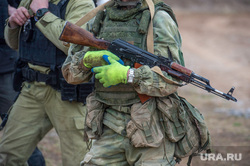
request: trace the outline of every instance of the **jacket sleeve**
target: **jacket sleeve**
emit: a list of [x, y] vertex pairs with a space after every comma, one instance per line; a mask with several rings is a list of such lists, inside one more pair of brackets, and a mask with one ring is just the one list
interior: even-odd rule
[[[62, 72], [63, 76], [67, 82], [67, 83], [72, 84], [80, 84], [85, 82], [89, 82], [93, 74], [89, 68], [89, 70], [83, 69], [82, 64], [81, 65], [84, 56], [85, 54], [89, 49], [89, 47], [75, 44], [71, 44], [68, 51], [68, 56], [67, 56], [65, 61], [63, 64], [62, 68]], [[90, 30], [94, 19], [92, 19], [85, 25], [87, 26], [82, 28], [85, 28], [86, 30]]]
[[[167, 12], [161, 10], [156, 13], [153, 21], [154, 39], [154, 54], [165, 57], [169, 57], [167, 47], [169, 47], [174, 61], [184, 65], [182, 56], [181, 45], [182, 41], [176, 23], [172, 19]], [[137, 69], [135, 69], [135, 75], [133, 85], [136, 91], [141, 94], [146, 94], [150, 96], [162, 97], [173, 93], [177, 90], [178, 86], [175, 84], [168, 83], [158, 74], [151, 70], [148, 66], [144, 65]], [[166, 72], [162, 71], [163, 74], [166, 78], [175, 81], [179, 81], [169, 76]]]
[[[19, 35], [21, 28], [20, 26], [19, 26], [15, 28], [10, 28], [8, 24], [8, 20], [10, 19], [7, 19], [6, 21], [4, 33], [5, 40], [8, 46], [13, 49], [16, 50], [18, 50]], [[31, 1], [26, 0], [28, 1], [21, 1], [19, 5], [19, 7], [23, 6], [24, 7], [27, 9], [28, 9], [28, 7], [31, 2]]]
[[68, 83], [71, 84], [79, 84], [84, 82], [88, 82], [92, 76], [91, 70], [84, 70], [81, 65], [81, 62], [84, 56], [88, 49], [88, 47], [85, 47], [80, 45], [72, 44], [69, 49], [69, 53], [62, 67], [62, 72], [63, 76]]
[[6, 24], [4, 32], [4, 37], [6, 42], [9, 47], [15, 50], [18, 50], [18, 39], [20, 28], [21, 27], [11, 28], [8, 26], [8, 20], [6, 20]]
[[[75, 23], [82, 17], [94, 8], [94, 4], [92, 0], [70, 0], [67, 5], [65, 16], [65, 21], [60, 18], [49, 12], [36, 23], [36, 25], [40, 30], [54, 45], [60, 49], [67, 55], [68, 53], [68, 47], [63, 45], [63, 42], [59, 40], [59, 37], [63, 29], [65, 22], [68, 21], [72, 23]], [[21, 27], [14, 28], [10, 28], [7, 23], [5, 30], [5, 38], [8, 45], [13, 49], [18, 50], [19, 32], [21, 28]], [[21, 1], [19, 7], [22, 6], [30, 10], [29, 6], [30, 6], [31, 1], [29, 0], [25, 0], [27, 1]]]
[[48, 13], [37, 22], [36, 25], [39, 29], [55, 46], [63, 51], [67, 56], [68, 52], [68, 47], [63, 45], [63, 42], [59, 40], [60, 35], [67, 20], [68, 21], [72, 23], [75, 23], [82, 17], [94, 8], [94, 4], [92, 0], [70, 0], [67, 6], [65, 16], [65, 21], [51, 13]]

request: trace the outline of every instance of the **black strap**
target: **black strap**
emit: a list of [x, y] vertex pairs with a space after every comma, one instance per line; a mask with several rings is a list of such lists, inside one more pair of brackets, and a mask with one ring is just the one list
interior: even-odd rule
[[69, 1], [70, 0], [62, 0], [56, 5], [60, 8], [61, 18], [64, 19], [65, 19], [65, 17], [66, 7]]
[[26, 80], [31, 82], [35, 81], [40, 82], [44, 82], [49, 85], [56, 85], [57, 83], [57, 79], [56, 75], [52, 75], [40, 73], [39, 71], [36, 71], [30, 68], [22, 68], [22, 74], [25, 79]]

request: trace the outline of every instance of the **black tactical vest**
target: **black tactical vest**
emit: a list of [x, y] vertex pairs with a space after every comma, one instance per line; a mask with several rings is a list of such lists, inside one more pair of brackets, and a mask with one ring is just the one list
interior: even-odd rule
[[[41, 31], [35, 26], [35, 21], [33, 16], [31, 19], [27, 21], [23, 27], [20, 35], [19, 48], [19, 53], [21, 60], [22, 61], [30, 63], [35, 65], [39, 65], [43, 66], [50, 67], [50, 69], [54, 71], [56, 66], [60, 66], [64, 61], [66, 57], [66, 55], [59, 49], [49, 40], [45, 37]], [[64, 17], [68, 0], [61, 0], [58, 5], [53, 4], [49, 2], [49, 11], [58, 17], [64, 19]]]
[[[28, 81], [32, 82], [35, 81], [40, 82], [44, 82], [48, 85], [61, 92], [61, 99], [65, 101], [76, 101], [85, 103], [87, 97], [93, 90], [93, 81], [77, 85], [68, 84], [63, 77], [61, 71], [61, 67], [67, 56], [60, 50], [41, 33], [39, 29], [35, 25], [35, 21], [33, 17], [22, 27], [22, 31], [20, 35], [20, 39], [19, 50], [20, 58], [17, 63], [16, 68], [16, 73], [14, 79], [14, 88], [17, 92], [21, 90], [21, 86], [23, 81]], [[58, 5], [53, 4], [49, 2], [49, 11], [60, 18], [64, 19], [67, 4], [70, 0], [61, 0]], [[28, 67], [27, 63], [48, 67], [50, 67], [51, 70], [49, 74], [44, 74], [34, 70]]]

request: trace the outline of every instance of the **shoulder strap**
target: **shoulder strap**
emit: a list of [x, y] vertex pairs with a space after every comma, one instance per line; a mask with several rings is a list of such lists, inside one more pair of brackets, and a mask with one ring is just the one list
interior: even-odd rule
[[150, 11], [151, 16], [151, 20], [149, 25], [147, 37], [147, 51], [153, 54], [154, 54], [154, 46], [153, 31], [153, 19], [155, 12], [155, 8], [154, 4], [152, 0], [146, 0], [147, 3]]
[[80, 26], [84, 25], [86, 23], [94, 17], [95, 17], [98, 11], [103, 10], [104, 10], [104, 8], [107, 4], [112, 3], [114, 2], [111, 1], [109, 1], [105, 3], [99, 6], [98, 6], [89, 12], [83, 17], [79, 20], [77, 21], [75, 25]]
[[70, 0], [62, 0], [56, 5], [58, 6], [60, 10], [60, 14], [63, 14], [61, 15], [62, 19], [66, 19], [65, 18], [66, 7], [69, 1]]
[[70, 1], [68, 0], [62, 0], [56, 5], [59, 7], [63, 7], [61, 6], [68, 5], [66, 4]]

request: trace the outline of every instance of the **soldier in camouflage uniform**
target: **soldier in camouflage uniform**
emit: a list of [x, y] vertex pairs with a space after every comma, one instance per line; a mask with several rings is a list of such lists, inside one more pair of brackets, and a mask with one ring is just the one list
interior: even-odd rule
[[[86, 134], [88, 139], [93, 139], [92, 147], [83, 160], [82, 165], [168, 165], [175, 165], [174, 154], [175, 144], [165, 138], [160, 123], [155, 99], [159, 97], [165, 97], [170, 95], [177, 91], [178, 86], [167, 82], [165, 78], [178, 82], [162, 70], [163, 75], [159, 75], [146, 65], [141, 66], [137, 68], [129, 61], [125, 59], [120, 60], [117, 56], [107, 51], [95, 49], [78, 45], [72, 45], [69, 50], [69, 54], [62, 68], [63, 74], [68, 83], [78, 84], [89, 80], [94, 72], [95, 76], [95, 91], [87, 97]], [[98, 12], [94, 21], [90, 24], [89, 29], [97, 38], [102, 38], [109, 41], [120, 38], [137, 46], [146, 50], [147, 48], [146, 42], [147, 30], [150, 20], [150, 16], [148, 6], [145, 0], [139, 1], [129, 1], [127, 2], [115, 0], [105, 6], [106, 10]], [[174, 61], [180, 64], [184, 65], [181, 48], [181, 37], [179, 33], [177, 23], [173, 13], [167, 5], [160, 1], [154, 0], [156, 12], [153, 20], [154, 54], [161, 56], [169, 57], [171, 52]], [[143, 94], [150, 96], [146, 102], [141, 102], [139, 95]], [[167, 47], [171, 48], [169, 53]]]
[[[4, 129], [3, 135], [0, 142], [0, 166], [21, 166], [26, 165], [27, 160], [41, 139], [54, 127], [60, 139], [60, 143], [62, 155], [62, 162], [64, 166], [75, 166], [79, 164], [87, 151], [87, 146], [83, 139], [84, 131], [83, 131], [85, 116], [85, 107], [83, 102], [79, 102], [77, 91], [80, 86], [67, 85], [61, 74], [61, 67], [67, 55], [68, 50], [59, 39], [60, 34], [67, 19], [75, 24], [81, 17], [94, 8], [94, 4], [92, 0], [79, 1], [75, 0], [22, 0], [17, 10], [8, 18], [5, 30], [5, 38], [7, 43], [11, 48], [19, 51], [20, 62], [16, 69], [18, 69], [16, 74], [15, 85], [20, 84], [21, 93], [11, 109], [7, 123]], [[66, 89], [67, 93], [63, 93]], [[77, 96], [77, 98], [72, 97]]]

